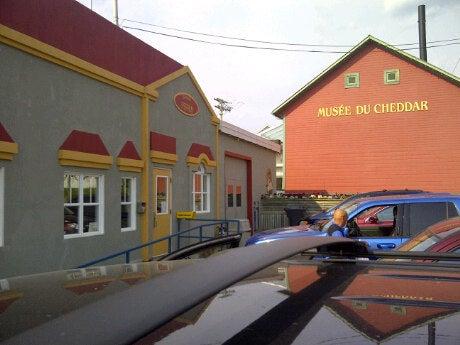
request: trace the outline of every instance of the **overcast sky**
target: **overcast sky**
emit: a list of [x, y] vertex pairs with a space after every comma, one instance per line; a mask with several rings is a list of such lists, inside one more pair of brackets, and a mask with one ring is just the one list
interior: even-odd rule
[[[460, 0], [302, 0], [196, 0], [190, 1], [168, 0], [118, 0], [120, 24], [175, 35], [223, 43], [278, 47], [289, 49], [309, 49], [305, 47], [271, 45], [201, 36], [129, 22], [126, 19], [197, 32], [250, 39], [269, 41], [335, 45], [354, 45], [370, 34], [391, 44], [413, 43], [418, 41], [417, 8], [419, 4], [426, 4], [427, 41], [459, 38], [453, 45], [428, 49], [428, 61], [449, 72], [460, 75]], [[256, 133], [266, 125], [275, 125], [280, 122], [271, 114], [272, 110], [341, 56], [341, 54], [273, 51], [228, 47], [188, 41], [125, 28], [129, 32], [181, 63], [190, 67], [211, 104], [215, 104], [214, 98], [219, 97], [231, 102], [235, 109], [224, 116], [224, 120]], [[78, 0], [88, 7], [92, 6], [94, 11], [108, 19], [113, 20], [113, 0]], [[351, 49], [347, 47], [312, 47], [311, 49], [334, 50], [342, 51]], [[411, 54], [418, 56], [418, 50], [412, 50]]]

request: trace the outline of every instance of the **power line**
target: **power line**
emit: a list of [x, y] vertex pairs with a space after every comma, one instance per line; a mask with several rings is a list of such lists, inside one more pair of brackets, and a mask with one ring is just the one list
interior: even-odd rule
[[245, 45], [225, 43], [221, 42], [215, 42], [198, 39], [168, 34], [154, 31], [140, 28], [125, 26], [124, 24], [122, 27], [124, 28], [136, 30], [150, 33], [169, 37], [187, 40], [195, 42], [231, 47], [245, 48], [249, 49], [270, 50], [278, 51], [299, 52], [324, 53], [345, 53], [348, 51], [333, 51], [317, 50], [295, 49], [290, 49], [271, 47], [262, 47]]
[[[222, 46], [231, 47], [251, 49], [276, 51], [297, 52], [322, 53], [326, 53], [339, 54], [347, 53], [349, 51], [330, 50], [310, 49], [291, 49], [272, 47], [251, 46], [251, 45], [234, 44], [221, 42], [216, 42], [187, 37], [175, 35], [154, 31], [141, 28], [132, 27], [123, 25], [123, 28], [141, 31], [163, 36], [186, 40], [202, 43]], [[460, 42], [454, 42], [448, 43], [428, 46], [425, 48], [443, 47], [441, 46], [459, 45]], [[420, 49], [417, 47], [413, 47], [411, 48], [403, 48], [399, 50], [413, 50]]]
[[[341, 45], [319, 44], [296, 43], [294, 42], [281, 42], [260, 40], [250, 39], [238, 37], [230, 36], [219, 35], [181, 29], [165, 26], [158, 25], [146, 22], [139, 21], [123, 18], [123, 21], [125, 21], [145, 25], [154, 27], [186, 33], [194, 34], [203, 36], [220, 38], [236, 40], [247, 42], [259, 43], [279, 45], [299, 46], [310, 47], [327, 47], [334, 48], [339, 47], [350, 48], [354, 45]], [[440, 40], [436, 40], [427, 42], [428, 44], [435, 43], [450, 42], [460, 40], [460, 37], [454, 38]], [[416, 42], [412, 43], [406, 43], [396, 44], [392, 46], [403, 46], [418, 45], [420, 42]]]
[[458, 65], [460, 61], [460, 56], [456, 63], [452, 71], [453, 74]]

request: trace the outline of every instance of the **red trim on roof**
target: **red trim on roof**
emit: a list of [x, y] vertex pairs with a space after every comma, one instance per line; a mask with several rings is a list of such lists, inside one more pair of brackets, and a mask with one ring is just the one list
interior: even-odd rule
[[73, 130], [61, 146], [60, 149], [80, 152], [110, 156], [110, 155], [100, 136], [98, 134], [85, 132], [76, 130]]
[[0, 141], [14, 143], [14, 141], [9, 134], [0, 121]]
[[163, 152], [172, 154], [176, 154], [176, 138], [159, 133], [155, 132], [150, 132], [150, 146], [151, 150]]
[[10, 28], [32, 37], [40, 41], [142, 85], [147, 85], [176, 71], [183, 66], [166, 55], [148, 45], [81, 4], [72, 0], [0, 0], [0, 23]]
[[197, 143], [193, 143], [190, 148], [188, 152], [187, 156], [198, 158], [202, 152], [203, 153], [206, 154], [208, 158], [212, 161], [214, 161], [214, 159], [211, 150], [209, 146], [203, 145]]
[[118, 156], [118, 158], [125, 158], [137, 160], [141, 160], [141, 158], [137, 151], [135, 146], [133, 142], [131, 141], [127, 141], [121, 150]]

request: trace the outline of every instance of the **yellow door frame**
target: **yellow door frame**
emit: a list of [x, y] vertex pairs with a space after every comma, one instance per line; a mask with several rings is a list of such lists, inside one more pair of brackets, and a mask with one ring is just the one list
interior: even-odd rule
[[[163, 237], [172, 235], [172, 170], [165, 168], [158, 168], [156, 167], [152, 169], [152, 179], [153, 189], [152, 198], [153, 196], [152, 205], [153, 216], [152, 237], [154, 240]], [[158, 214], [157, 212], [158, 208], [157, 201], [157, 183], [158, 177], [167, 177], [167, 192], [166, 197], [167, 212]], [[153, 245], [153, 256], [156, 256], [164, 254], [168, 252], [168, 241], [166, 240]]]

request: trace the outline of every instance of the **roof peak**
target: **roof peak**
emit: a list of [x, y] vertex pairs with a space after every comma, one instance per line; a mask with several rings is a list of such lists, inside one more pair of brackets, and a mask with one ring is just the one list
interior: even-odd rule
[[271, 112], [276, 116], [280, 118], [285, 117], [282, 113], [287, 107], [295, 101], [307, 91], [313, 87], [319, 81], [343, 63], [347, 61], [356, 54], [370, 42], [378, 46], [388, 52], [415, 65], [448, 81], [460, 87], [460, 78], [434, 65], [387, 43], [369, 34], [362, 40], [323, 71], [308, 83], [301, 88]]

